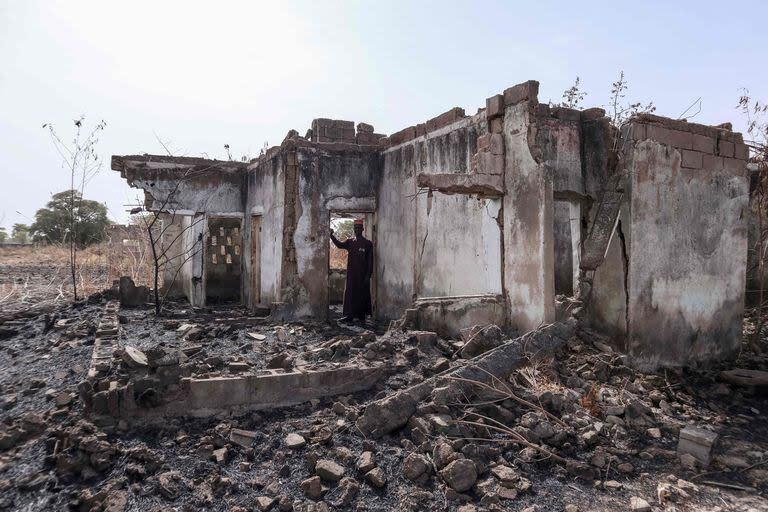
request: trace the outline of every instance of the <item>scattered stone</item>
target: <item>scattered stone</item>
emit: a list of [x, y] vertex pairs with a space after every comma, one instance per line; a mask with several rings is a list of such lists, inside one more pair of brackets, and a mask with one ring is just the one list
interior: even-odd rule
[[387, 479], [385, 472], [380, 467], [376, 467], [365, 474], [365, 479], [375, 487], [380, 488], [384, 487], [386, 485]]
[[467, 491], [472, 488], [477, 479], [477, 472], [475, 464], [471, 460], [465, 459], [460, 459], [452, 462], [440, 471], [440, 475], [445, 482], [455, 491], [461, 493]]
[[338, 464], [330, 460], [322, 459], [317, 461], [315, 468], [316, 474], [326, 481], [337, 482], [343, 477], [344, 472], [344, 468]]
[[630, 500], [630, 510], [634, 512], [651, 512], [651, 505], [647, 501], [642, 498], [638, 497], [631, 497]]
[[373, 453], [370, 451], [366, 451], [361, 454], [357, 462], [356, 466], [359, 471], [363, 473], [367, 473], [376, 467], [376, 464]]
[[429, 470], [430, 464], [429, 460], [423, 455], [416, 453], [410, 453], [403, 462], [403, 474], [410, 480], [415, 481]]
[[302, 490], [309, 498], [317, 500], [321, 497], [323, 492], [321, 480], [320, 476], [314, 476], [309, 478], [302, 481], [300, 485]]
[[284, 442], [287, 447], [292, 449], [296, 449], [302, 447], [307, 443], [304, 437], [298, 434], [294, 433], [289, 433], [286, 437]]
[[257, 507], [259, 511], [264, 512], [269, 511], [277, 502], [277, 498], [264, 496], [261, 496], [256, 498], [255, 502]]
[[230, 441], [235, 444], [236, 444], [245, 448], [250, 448], [255, 444], [256, 438], [256, 432], [245, 430], [232, 428], [230, 432]]
[[716, 433], [700, 428], [692, 426], [687, 426], [680, 431], [677, 452], [680, 457], [687, 453], [693, 457], [704, 467], [708, 466], [710, 462], [712, 449], [718, 437]]

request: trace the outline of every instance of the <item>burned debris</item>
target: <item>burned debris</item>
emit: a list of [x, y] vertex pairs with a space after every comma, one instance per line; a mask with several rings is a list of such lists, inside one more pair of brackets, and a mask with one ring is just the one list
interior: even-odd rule
[[[7, 509], [142, 510], [322, 511], [329, 510], [655, 510], [729, 507], [760, 510], [768, 488], [768, 438], [763, 373], [767, 357], [742, 349], [748, 189], [744, 140], [726, 127], [710, 127], [644, 114], [616, 128], [600, 109], [575, 110], [538, 103], [538, 83], [530, 80], [495, 95], [473, 116], [458, 108], [386, 137], [368, 124], [317, 118], [304, 138], [292, 129], [281, 144], [248, 163], [145, 155], [112, 157], [112, 168], [146, 194], [146, 208], [162, 215], [160, 243], [164, 244], [163, 308], [149, 309], [159, 294], [124, 277], [112, 290], [46, 315], [3, 317], [0, 389], [3, 413], [0, 429], [0, 507]], [[333, 219], [361, 219], [375, 250], [370, 286], [374, 318], [371, 322], [337, 323], [333, 289], [343, 270], [330, 267], [328, 231]]]

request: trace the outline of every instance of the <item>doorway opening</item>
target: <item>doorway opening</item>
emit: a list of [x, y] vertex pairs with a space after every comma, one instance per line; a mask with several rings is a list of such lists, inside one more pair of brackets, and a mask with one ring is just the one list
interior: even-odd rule
[[205, 283], [206, 303], [211, 305], [241, 302], [241, 287], [242, 219], [229, 217], [210, 217], [208, 221], [208, 232], [206, 237], [205, 266]]
[[[343, 306], [347, 275], [347, 265], [348, 255], [347, 250], [338, 248], [329, 239], [328, 278], [328, 319], [336, 321], [344, 317]], [[329, 226], [339, 241], [343, 242], [354, 237], [353, 225], [356, 219], [361, 219], [364, 223], [363, 236], [374, 243], [374, 260], [375, 258], [375, 231], [374, 214], [369, 212], [330, 211]], [[376, 274], [374, 265], [374, 270], [370, 282], [372, 314], [366, 323], [372, 322], [375, 317], [376, 309]]]

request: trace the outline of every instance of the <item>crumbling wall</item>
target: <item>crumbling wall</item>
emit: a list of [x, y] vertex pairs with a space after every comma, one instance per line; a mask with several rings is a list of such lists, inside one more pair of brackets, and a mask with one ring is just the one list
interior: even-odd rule
[[252, 215], [261, 215], [260, 274], [260, 291], [258, 295], [262, 304], [267, 304], [280, 301], [283, 249], [285, 177], [285, 162], [288, 155], [277, 152], [255, 162], [249, 167], [247, 179], [248, 195], [246, 210], [244, 233], [244, 299], [251, 304], [251, 283], [253, 283], [251, 252], [252, 245], [251, 234]]
[[[492, 132], [503, 134], [506, 149], [504, 178], [505, 194], [503, 203], [504, 277], [505, 292], [510, 326], [524, 332], [531, 330], [544, 323], [552, 322], [555, 318], [554, 301], [554, 243], [553, 234], [554, 216], [553, 193], [553, 177], [544, 164], [536, 140], [535, 109], [537, 105], [538, 83], [531, 81], [506, 89], [504, 93], [488, 100], [488, 114], [493, 119], [501, 118], [500, 122], [491, 122]], [[495, 104], [500, 104], [491, 111], [490, 106]]]
[[553, 176], [553, 192], [554, 196], [553, 215], [554, 267], [554, 288], [556, 294], [573, 295], [577, 285], [580, 251], [582, 210], [589, 201], [587, 194], [582, 166], [581, 111], [562, 107], [551, 108], [547, 105], [538, 104], [535, 111], [536, 151], [540, 153], [545, 172]]
[[[625, 333], [624, 348], [639, 367], [686, 365], [725, 357], [737, 350], [741, 339], [747, 245], [748, 181], [745, 158], [747, 153], [740, 135], [721, 129], [645, 115], [637, 118], [625, 135], [624, 149], [629, 183], [626, 202], [609, 247], [609, 260], [596, 272], [595, 290], [603, 299], [594, 306], [599, 324], [615, 322], [614, 331]], [[624, 290], [625, 307], [619, 307], [620, 290]], [[607, 291], [602, 288], [620, 283], [625, 286]]]
[[383, 151], [383, 170], [379, 189], [378, 224], [379, 317], [383, 319], [398, 318], [418, 298], [493, 294], [501, 294], [501, 234], [498, 217], [501, 206], [500, 191], [496, 189], [490, 191], [479, 187], [477, 167], [478, 140], [488, 133], [484, 115], [464, 116], [463, 110], [454, 108], [422, 124], [404, 129], [385, 140], [389, 147]]
[[376, 198], [380, 169], [377, 147], [335, 143], [327, 145], [296, 141], [296, 176], [294, 182], [286, 184], [286, 198], [292, 199], [295, 224], [289, 223], [287, 214], [285, 227], [291, 235], [295, 253], [295, 270], [282, 284], [283, 301], [289, 304], [294, 317], [326, 318], [328, 311], [328, 242], [331, 211], [348, 211], [371, 212], [376, 210]]

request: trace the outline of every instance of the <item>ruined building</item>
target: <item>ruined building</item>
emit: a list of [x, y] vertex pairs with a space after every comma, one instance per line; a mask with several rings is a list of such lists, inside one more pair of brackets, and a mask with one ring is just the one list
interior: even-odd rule
[[[317, 118], [304, 138], [292, 129], [282, 143], [249, 163], [148, 155], [112, 157], [112, 167], [133, 186], [145, 190], [148, 209], [166, 211], [170, 236], [183, 256], [170, 261], [166, 272], [180, 275], [173, 286], [195, 306], [234, 300], [255, 308], [269, 307], [280, 318], [327, 318], [329, 302], [329, 219], [336, 212], [364, 215], [375, 250], [375, 275], [372, 283], [376, 318], [380, 323], [406, 316], [413, 325], [454, 337], [466, 325], [494, 323], [522, 333], [556, 319], [558, 304], [573, 307], [584, 322], [610, 335], [638, 366], [689, 364], [724, 357], [737, 349], [741, 335], [747, 249], [748, 178], [746, 169], [747, 149], [740, 135], [725, 125], [711, 127], [649, 115], [637, 115], [617, 133], [601, 109], [573, 110], [537, 102], [538, 82], [528, 81], [487, 99], [485, 107], [472, 116], [457, 108], [388, 136], [376, 134], [369, 124]], [[578, 298], [571, 302], [557, 299], [560, 295]]]

